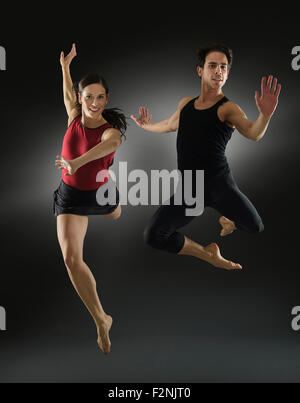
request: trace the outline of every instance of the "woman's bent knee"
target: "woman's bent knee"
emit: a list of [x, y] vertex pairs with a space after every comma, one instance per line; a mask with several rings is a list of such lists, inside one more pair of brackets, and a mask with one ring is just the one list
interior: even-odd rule
[[66, 254], [64, 257], [64, 262], [67, 269], [71, 272], [73, 272], [78, 271], [83, 261], [80, 257], [71, 253], [70, 254]]
[[116, 219], [120, 218], [121, 214], [121, 208], [119, 204], [118, 207], [111, 213], [104, 216], [107, 218], [111, 218], [109, 219], [118, 220]]

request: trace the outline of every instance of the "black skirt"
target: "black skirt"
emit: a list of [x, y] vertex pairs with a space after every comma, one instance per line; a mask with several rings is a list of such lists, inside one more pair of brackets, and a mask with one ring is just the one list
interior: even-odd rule
[[[59, 186], [53, 193], [53, 213], [55, 217], [61, 214], [93, 215], [104, 215], [112, 213], [118, 206], [119, 202], [119, 192], [113, 181], [109, 184], [115, 188], [115, 197], [108, 201], [106, 205], [99, 204], [97, 201], [97, 195], [98, 189], [83, 191], [66, 184], [62, 179]], [[108, 189], [106, 189], [104, 196], [106, 201], [109, 195]]]

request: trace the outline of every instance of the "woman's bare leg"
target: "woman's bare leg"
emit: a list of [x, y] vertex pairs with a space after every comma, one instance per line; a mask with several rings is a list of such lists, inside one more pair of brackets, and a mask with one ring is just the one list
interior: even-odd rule
[[109, 337], [109, 333], [112, 323], [112, 318], [105, 313], [98, 296], [96, 288], [96, 281], [91, 271], [87, 265], [83, 260], [83, 245], [88, 225], [88, 217], [72, 214], [62, 214], [57, 217], [57, 234], [64, 260], [71, 282], [93, 318], [97, 328], [98, 336], [98, 345], [106, 355], [110, 352], [111, 343]]
[[208, 245], [209, 246], [204, 247], [188, 238], [185, 235], [185, 242], [183, 247], [178, 254], [181, 255], [190, 255], [196, 257], [205, 261], [209, 263], [218, 268], [223, 268], [228, 270], [237, 269], [242, 269], [242, 265], [234, 263], [225, 259], [221, 256], [219, 248], [217, 244], [213, 243]]
[[119, 204], [118, 206], [112, 213], [104, 215], [102, 216], [104, 217], [116, 220], [117, 219], [120, 217], [121, 213], [121, 208]]

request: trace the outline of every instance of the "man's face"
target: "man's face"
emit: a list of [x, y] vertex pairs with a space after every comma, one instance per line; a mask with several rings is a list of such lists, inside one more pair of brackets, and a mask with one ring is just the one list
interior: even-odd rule
[[198, 66], [197, 69], [198, 74], [202, 79], [203, 83], [207, 86], [208, 89], [215, 89], [217, 90], [222, 88], [226, 82], [229, 74], [228, 66], [228, 62], [227, 58], [225, 54], [220, 52], [214, 51], [207, 54], [203, 68]]

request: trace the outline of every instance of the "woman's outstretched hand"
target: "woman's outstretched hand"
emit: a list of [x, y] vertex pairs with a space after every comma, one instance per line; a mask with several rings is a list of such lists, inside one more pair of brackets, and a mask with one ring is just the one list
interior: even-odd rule
[[60, 62], [62, 67], [66, 67], [69, 66], [74, 57], [76, 57], [77, 53], [76, 52], [76, 47], [74, 42], [71, 49], [71, 50], [67, 56], [64, 56], [64, 52], [62, 51], [60, 55]]
[[131, 119], [133, 119], [138, 126], [142, 128], [150, 123], [152, 116], [148, 110], [149, 109], [143, 108], [145, 107], [140, 107], [139, 110], [139, 116], [137, 117], [133, 115], [131, 115]]
[[55, 165], [58, 166], [59, 169], [66, 169], [65, 175], [69, 176], [75, 174], [78, 168], [77, 167], [74, 161], [75, 160], [68, 160], [63, 157], [64, 156], [58, 155], [57, 154], [56, 158], [59, 158], [55, 160]]

